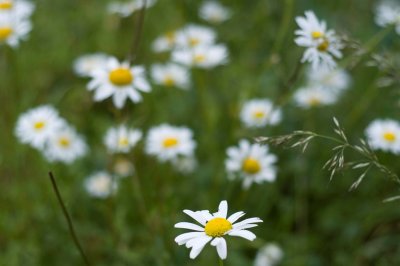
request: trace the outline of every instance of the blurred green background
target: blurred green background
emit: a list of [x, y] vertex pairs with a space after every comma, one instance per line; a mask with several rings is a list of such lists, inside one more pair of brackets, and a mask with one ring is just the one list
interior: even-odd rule
[[[356, 191], [347, 192], [360, 173], [352, 171], [337, 175], [330, 183], [329, 173], [321, 168], [331, 153], [332, 143], [316, 140], [303, 155], [299, 150], [271, 148], [279, 156], [277, 182], [253, 186], [249, 191], [242, 191], [240, 182], [228, 182], [224, 166], [226, 148], [237, 144], [239, 139], [289, 133], [298, 128], [332, 135], [332, 116], [338, 117], [352, 141], [357, 141], [370, 121], [376, 118], [399, 118], [397, 87], [377, 88], [376, 81], [381, 75], [376, 68], [366, 67], [367, 56], [351, 72], [353, 80], [351, 87], [335, 106], [303, 111], [289, 102], [283, 103], [284, 120], [279, 126], [255, 130], [243, 129], [237, 115], [243, 102], [251, 98], [266, 97], [280, 103], [284, 94], [283, 86], [303, 52], [294, 42], [295, 17], [310, 9], [337, 31], [363, 43], [382, 30], [373, 23], [373, 10], [377, 1], [357, 0], [315, 1], [299, 0], [226, 0], [221, 2], [234, 11], [233, 17], [221, 25], [213, 26], [218, 33], [218, 40], [230, 48], [230, 64], [211, 70], [192, 70], [193, 89], [188, 92], [153, 86], [153, 91], [145, 95], [142, 103], [135, 105], [129, 103], [117, 121], [110, 101], [95, 103], [86, 88], [87, 80], [76, 77], [72, 71], [72, 62], [80, 55], [93, 52], [105, 52], [124, 60], [130, 48], [136, 15], [123, 19], [108, 15], [106, 11], [107, 0], [38, 0], [33, 18], [33, 29], [28, 40], [17, 49], [0, 46], [0, 101], [1, 107], [0, 156], [0, 265], [83, 265], [70, 237], [47, 174], [50, 169], [55, 175], [82, 244], [93, 265], [217, 265], [216, 250], [208, 245], [196, 260], [190, 261], [187, 248], [176, 246], [173, 238], [184, 230], [173, 229], [176, 222], [191, 220], [182, 213], [183, 209], [216, 209], [220, 200], [228, 199], [230, 212], [242, 210], [250, 216], [260, 216], [265, 222], [252, 231], [259, 237], [253, 242], [233, 237], [228, 239], [228, 258], [225, 265], [252, 265], [256, 252], [264, 243], [273, 241], [279, 244], [285, 253], [282, 265], [400, 265], [400, 209], [397, 202], [382, 204], [382, 199], [399, 194], [399, 188], [379, 173], [372, 171]], [[104, 201], [89, 198], [82, 185], [84, 178], [93, 171], [111, 167], [116, 158], [108, 156], [101, 140], [106, 130], [121, 121], [144, 130], [164, 122], [176, 125], [185, 125], [193, 129], [198, 146], [196, 150], [199, 166], [195, 173], [185, 176], [145, 155], [142, 142], [128, 158], [133, 161], [142, 185], [141, 191], [144, 196], [148, 223], [144, 222], [136, 205], [137, 189], [130, 178], [122, 180], [117, 195]], [[38, 152], [17, 142], [13, 132], [17, 117], [28, 109], [46, 103], [54, 105], [65, 118], [85, 136], [91, 150], [85, 158], [69, 166], [47, 163]], [[147, 10], [140, 49], [136, 63], [147, 66], [167, 60], [168, 56], [153, 54], [150, 42], [165, 32], [179, 28], [190, 22], [208, 25], [196, 15], [201, 1], [178, 0], [174, 1], [160, 0], [155, 6]], [[391, 31], [374, 51], [399, 51], [399, 36]], [[383, 163], [399, 173], [400, 167], [397, 156], [377, 153]], [[303, 84], [301, 75], [291, 91]], [[344, 56], [349, 56], [355, 51], [347, 49]]]

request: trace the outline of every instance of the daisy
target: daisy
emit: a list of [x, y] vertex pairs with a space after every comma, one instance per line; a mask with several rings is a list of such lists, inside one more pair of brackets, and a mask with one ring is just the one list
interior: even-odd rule
[[274, 125], [278, 124], [281, 120], [281, 111], [279, 108], [275, 108], [273, 104], [270, 100], [266, 99], [255, 99], [247, 101], [243, 106], [240, 115], [240, 117], [245, 126], [250, 128], [253, 127], [259, 128], [268, 125]]
[[126, 177], [131, 175], [134, 174], [135, 170], [134, 165], [128, 160], [124, 158], [119, 158], [114, 162], [113, 167], [113, 172], [120, 177]]
[[254, 266], [273, 266], [278, 265], [278, 264], [282, 259], [284, 254], [283, 253], [282, 249], [277, 245], [273, 243], [269, 243], [271, 244], [267, 244], [260, 249], [257, 254], [255, 259]]
[[268, 153], [269, 149], [267, 145], [252, 144], [248, 141], [243, 139], [239, 143], [239, 147], [231, 147], [227, 149], [228, 158], [225, 162], [225, 165], [231, 179], [239, 177], [243, 180], [243, 188], [248, 189], [253, 182], [259, 184], [265, 182], [273, 182], [276, 178], [276, 168], [273, 164], [277, 161], [277, 157], [275, 155]]
[[149, 132], [147, 137], [145, 149], [147, 154], [156, 156], [160, 161], [171, 161], [176, 160], [179, 156], [189, 157], [193, 156], [194, 151], [196, 144], [193, 138], [193, 134], [191, 130], [185, 127], [177, 127], [171, 126], [167, 124], [162, 124], [162, 125], [152, 128]]
[[348, 88], [350, 84], [351, 80], [349, 73], [345, 70], [341, 68], [337, 68], [332, 70], [327, 68], [320, 68], [316, 69], [308, 68], [308, 79], [311, 84], [319, 85], [326, 88], [330, 89], [335, 92], [340, 92]]
[[55, 134], [52, 135], [48, 141], [44, 150], [44, 154], [48, 161], [53, 162], [62, 162], [68, 164], [85, 155], [88, 149], [88, 148], [81, 136], [79, 136], [73, 128], [69, 126], [65, 126], [61, 129], [57, 130]]
[[100, 66], [90, 73], [92, 79], [88, 86], [88, 90], [95, 90], [94, 99], [96, 101], [101, 101], [112, 96], [113, 96], [113, 102], [116, 107], [120, 109], [124, 106], [127, 98], [131, 99], [134, 103], [141, 102], [142, 97], [139, 91], [146, 92], [152, 91], [150, 86], [145, 79], [145, 69], [141, 66], [136, 66], [130, 67], [129, 63], [125, 62], [120, 63], [116, 58], [110, 57], [104, 65]]
[[178, 49], [173, 51], [171, 60], [189, 67], [196, 67], [209, 69], [220, 65], [226, 64], [228, 60], [228, 51], [225, 45], [213, 45], [209, 46], [197, 46], [191, 49]]
[[176, 41], [176, 45], [181, 48], [192, 48], [200, 46], [206, 46], [211, 45], [215, 43], [216, 36], [216, 32], [212, 29], [207, 27], [196, 25], [190, 24], [185, 27], [177, 32]]
[[177, 33], [174, 31], [170, 31], [159, 37], [153, 42], [152, 46], [152, 50], [155, 52], [166, 52], [171, 50], [175, 47], [176, 43], [176, 37]]
[[[122, 2], [111, 2], [107, 7], [107, 11], [111, 14], [115, 14], [121, 17], [127, 17], [133, 14], [136, 10], [141, 10], [144, 4], [144, 0], [132, 0], [134, 1]], [[156, 0], [146, 0], [146, 8], [152, 7], [156, 2]]]
[[377, 6], [376, 11], [376, 15], [375, 20], [378, 25], [382, 27], [385, 27], [391, 25], [395, 25], [396, 31], [399, 35], [400, 33], [400, 5], [398, 2], [392, 1], [383, 1]]
[[88, 54], [81, 56], [74, 61], [73, 65], [73, 69], [75, 73], [79, 76], [85, 77], [89, 77], [93, 70], [106, 64], [108, 59], [108, 55], [101, 53], [94, 53], [92, 54]]
[[298, 106], [305, 109], [327, 105], [334, 104], [338, 98], [338, 94], [328, 89], [324, 88], [320, 86], [312, 86], [310, 87], [304, 87], [300, 88], [296, 91], [294, 95], [294, 99]]
[[6, 17], [0, 16], [0, 44], [6, 44], [14, 48], [18, 47], [21, 40], [27, 39], [28, 35], [32, 28], [31, 24], [28, 20], [24, 19], [11, 19]]
[[104, 142], [108, 150], [112, 153], [128, 153], [137, 143], [141, 139], [142, 135], [141, 131], [132, 129], [128, 129], [126, 126], [122, 125], [116, 128], [110, 128], [105, 135]]
[[227, 255], [227, 245], [224, 236], [237, 236], [252, 241], [256, 238], [256, 235], [246, 229], [252, 228], [257, 226], [257, 222], [261, 224], [262, 220], [256, 217], [246, 219], [240, 222], [235, 222], [241, 217], [246, 214], [242, 211], [234, 213], [227, 218], [228, 209], [228, 205], [226, 201], [222, 201], [219, 205], [218, 211], [212, 214], [207, 210], [198, 211], [184, 210], [183, 212], [198, 222], [201, 225], [187, 222], [182, 222], [175, 224], [175, 228], [179, 228], [193, 230], [194, 232], [183, 233], [175, 238], [175, 242], [179, 245], [185, 245], [187, 248], [191, 248], [190, 257], [191, 259], [195, 259], [203, 249], [206, 244], [211, 241], [211, 245], [216, 247], [217, 253], [222, 260], [226, 259]]
[[303, 55], [302, 62], [310, 62], [313, 69], [316, 69], [322, 67], [333, 69], [336, 65], [334, 57], [339, 58], [343, 57], [340, 51], [343, 47], [333, 30], [327, 30], [326, 23], [323, 21], [320, 22], [312, 11], [305, 11], [305, 17], [296, 17], [296, 21], [300, 29], [295, 31], [295, 34], [299, 36], [295, 40], [297, 45], [307, 48]]
[[200, 8], [199, 12], [199, 16], [203, 19], [212, 23], [220, 23], [227, 20], [231, 17], [231, 12], [230, 10], [219, 3], [215, 1], [205, 1]]
[[373, 150], [382, 150], [386, 152], [390, 152], [396, 154], [400, 154], [400, 123], [397, 121], [388, 119], [382, 120], [384, 119], [377, 119], [372, 122], [366, 129], [365, 133], [368, 139], [370, 145]]
[[43, 149], [48, 139], [52, 136], [63, 126], [65, 122], [60, 118], [57, 111], [51, 106], [47, 105], [43, 105], [30, 110], [20, 116], [16, 124], [15, 134], [21, 142], [21, 143], [28, 144], [38, 149]]
[[189, 174], [194, 172], [197, 167], [198, 163], [195, 157], [191, 156], [182, 156], [172, 160], [172, 164], [177, 171], [183, 174]]
[[85, 180], [84, 185], [84, 186], [86, 190], [92, 197], [104, 199], [115, 193], [118, 187], [118, 184], [114, 178], [108, 173], [104, 171], [100, 171], [95, 173], [91, 175]]
[[32, 14], [35, 8], [34, 4], [29, 1], [21, 0], [0, 0], [0, 16], [5, 15], [8, 13], [11, 15], [20, 19], [25, 19], [29, 18]]
[[153, 65], [151, 73], [153, 79], [156, 84], [168, 87], [177, 87], [185, 90], [189, 89], [190, 84], [190, 80], [189, 73], [188, 69], [182, 66], [172, 63], [164, 65], [157, 64]]

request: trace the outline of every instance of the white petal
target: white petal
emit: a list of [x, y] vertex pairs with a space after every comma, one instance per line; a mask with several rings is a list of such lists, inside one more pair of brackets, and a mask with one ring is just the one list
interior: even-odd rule
[[247, 230], [236, 230], [234, 229], [228, 233], [228, 235], [233, 236], [238, 236], [246, 239], [252, 241], [256, 238], [256, 235], [253, 233]]
[[200, 215], [202, 214], [198, 212], [194, 212], [190, 210], [184, 210], [183, 212], [198, 222], [203, 225], [205, 225], [207, 221], [203, 216], [204, 215]]
[[183, 245], [184, 244], [190, 240], [194, 238], [200, 237], [205, 235], [205, 233], [203, 232], [190, 232], [188, 233], [184, 233], [180, 235], [179, 235], [175, 238], [175, 242], [179, 245]]
[[216, 247], [217, 249], [218, 254], [219, 256], [222, 260], [226, 259], [227, 255], [227, 246], [226, 242], [224, 238], [220, 238], [220, 240]]
[[180, 228], [193, 230], [198, 231], [204, 231], [204, 228], [201, 227], [195, 224], [186, 222], [181, 222], [176, 224], [175, 223], [175, 228]]
[[249, 218], [242, 221], [233, 225], [233, 228], [247, 224], [258, 223], [263, 222], [262, 220], [257, 217], [253, 217], [255, 218]]
[[228, 208], [227, 201], [225, 200], [223, 201], [221, 201], [219, 205], [218, 212], [214, 213], [214, 216], [219, 217], [225, 218], [226, 219]]
[[241, 211], [240, 211], [238, 212], [237, 212], [229, 216], [228, 221], [232, 224], [238, 220], [238, 219], [244, 215], [245, 215], [245, 213]]
[[209, 237], [207, 238], [202, 238], [202, 240], [196, 244], [197, 245], [193, 247], [190, 253], [190, 257], [191, 259], [195, 259], [199, 254], [207, 243], [213, 238]]

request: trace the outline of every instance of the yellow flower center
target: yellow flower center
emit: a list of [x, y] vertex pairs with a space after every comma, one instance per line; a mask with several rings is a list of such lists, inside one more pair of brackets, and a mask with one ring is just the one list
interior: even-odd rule
[[0, 9], [7, 9], [7, 10], [12, 8], [13, 6], [13, 5], [12, 1], [6, 1], [8, 0], [0, 2]]
[[189, 39], [189, 45], [193, 47], [194, 46], [198, 45], [200, 42], [200, 40], [198, 38], [192, 37], [190, 38]]
[[194, 62], [197, 63], [201, 63], [205, 61], [206, 57], [202, 54], [198, 54], [194, 56]]
[[4, 40], [6, 39], [12, 34], [13, 30], [11, 27], [0, 27], [0, 40]]
[[205, 227], [205, 232], [208, 236], [215, 237], [220, 237], [224, 235], [227, 232], [232, 229], [232, 225], [227, 219], [221, 218], [215, 218], [209, 221], [208, 221]]
[[259, 119], [263, 118], [265, 115], [266, 114], [262, 111], [257, 111], [253, 113], [254, 118]]
[[169, 32], [165, 34], [165, 38], [166, 38], [168, 43], [171, 44], [173, 44], [175, 41], [175, 32]]
[[322, 52], [326, 52], [328, 50], [329, 46], [329, 41], [326, 39], [324, 39], [322, 43], [320, 43], [317, 47], [318, 50]]
[[123, 137], [119, 139], [119, 146], [126, 146], [130, 143], [129, 142], [128, 138], [124, 137]]
[[114, 85], [119, 86], [123, 86], [131, 84], [134, 79], [134, 77], [131, 72], [130, 69], [126, 68], [119, 68], [112, 70], [109, 74], [109, 79]]
[[390, 132], [385, 132], [383, 136], [386, 141], [393, 142], [396, 140], [396, 135], [394, 133]]
[[315, 39], [322, 38], [324, 35], [324, 33], [319, 31], [313, 31], [311, 34], [313, 39]]
[[313, 107], [318, 106], [319, 106], [321, 102], [319, 98], [315, 97], [311, 97], [309, 100], [309, 105]]
[[37, 121], [39, 122], [34, 123], [34, 129], [38, 131], [39, 131], [45, 127], [45, 122], [41, 121]]
[[165, 86], [169, 86], [170, 87], [175, 85], [175, 81], [173, 77], [170, 75], [166, 75], [163, 81]]
[[71, 142], [70, 143], [70, 139], [65, 137], [61, 137], [59, 140], [60, 147], [61, 145], [64, 149], [65, 148], [69, 147]]
[[166, 148], [170, 148], [176, 146], [178, 144], [178, 140], [176, 138], [170, 137], [172, 138], [168, 138], [164, 139], [163, 144], [164, 147]]
[[261, 169], [261, 165], [260, 165], [259, 161], [251, 157], [249, 157], [243, 161], [243, 163], [242, 167], [243, 171], [249, 174], [254, 174], [258, 173]]

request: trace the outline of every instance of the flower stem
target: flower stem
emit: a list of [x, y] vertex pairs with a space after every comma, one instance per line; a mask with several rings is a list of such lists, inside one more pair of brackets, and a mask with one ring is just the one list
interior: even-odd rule
[[134, 29], [133, 36], [133, 40], [130, 52], [128, 56], [128, 61], [131, 63], [136, 59], [139, 45], [140, 43], [142, 31], [144, 23], [145, 14], [147, 5], [147, 0], [143, 0], [143, 5], [136, 19], [135, 23], [136, 25]]
[[220, 258], [219, 259], [219, 266], [223, 266], [224, 264], [223, 260]]

